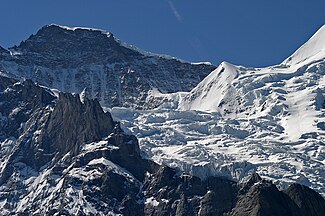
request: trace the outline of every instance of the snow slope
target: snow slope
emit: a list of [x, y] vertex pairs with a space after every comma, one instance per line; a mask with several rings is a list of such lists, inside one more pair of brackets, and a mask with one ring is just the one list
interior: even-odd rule
[[186, 103], [186, 102], [181, 105], [181, 109], [188, 110], [192, 110], [219, 111], [218, 106], [224, 100], [231, 95], [232, 91], [233, 91], [231, 83], [238, 75], [238, 69], [237, 67], [226, 62], [220, 64], [218, 68], [211, 73], [191, 91], [190, 95], [191, 99], [192, 99], [190, 103]]
[[265, 68], [246, 68], [223, 63], [187, 95], [182, 99], [179, 110], [194, 110], [218, 112], [226, 117], [249, 118], [254, 118], [264, 116], [276, 117], [280, 119], [288, 137], [294, 140], [298, 139], [304, 134], [312, 132], [320, 132], [316, 126], [319, 121], [323, 121], [321, 109], [324, 109], [322, 104], [324, 89], [324, 81], [325, 37], [325, 27], [322, 27], [315, 35], [282, 64]]

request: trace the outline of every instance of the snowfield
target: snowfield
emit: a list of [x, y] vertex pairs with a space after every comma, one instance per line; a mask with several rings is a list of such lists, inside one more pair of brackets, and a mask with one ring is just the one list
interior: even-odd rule
[[256, 171], [263, 177], [273, 180], [281, 187], [287, 186], [289, 182], [297, 182], [312, 187], [325, 196], [325, 97], [325, 26], [323, 26], [310, 40], [279, 65], [263, 68], [247, 68], [224, 62], [209, 75], [190, 92], [184, 93], [161, 94], [157, 89], [153, 89], [152, 96], [166, 99], [166, 103], [154, 110], [137, 110], [126, 108], [117, 108], [109, 109], [116, 120], [121, 121], [123, 128], [139, 138], [141, 148], [146, 157], [152, 158], [159, 163], [163, 163], [203, 178], [212, 175], [223, 176], [240, 181], [251, 173]]

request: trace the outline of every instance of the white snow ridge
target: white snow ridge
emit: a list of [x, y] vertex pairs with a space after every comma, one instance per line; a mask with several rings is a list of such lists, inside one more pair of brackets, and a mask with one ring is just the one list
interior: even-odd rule
[[309, 186], [325, 195], [325, 88], [325, 25], [315, 35], [281, 64], [264, 68], [248, 68], [224, 62], [189, 92], [168, 94], [163, 95], [168, 99], [168, 103], [162, 104], [159, 109], [143, 111], [124, 108], [113, 108], [111, 112], [115, 119], [121, 121], [123, 127], [138, 137], [143, 151], [157, 162], [181, 169], [203, 178], [212, 175], [220, 175], [239, 180], [251, 173], [256, 171], [263, 177], [275, 181], [280, 187], [284, 187], [291, 182], [298, 182]]
[[318, 60], [323, 59], [325, 54], [325, 25], [324, 25], [301, 47], [282, 63], [285, 65], [290, 65], [302, 63], [307, 62], [305, 61]]

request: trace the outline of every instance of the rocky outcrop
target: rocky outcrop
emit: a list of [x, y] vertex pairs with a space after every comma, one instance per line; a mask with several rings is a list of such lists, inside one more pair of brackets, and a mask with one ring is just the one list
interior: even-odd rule
[[77, 155], [81, 144], [97, 141], [111, 133], [115, 124], [110, 114], [103, 111], [98, 101], [90, 100], [85, 97], [81, 103], [79, 96], [66, 93], [60, 93], [58, 100], [54, 109], [51, 113], [41, 138], [43, 141], [40, 146], [46, 154], [53, 154], [53, 152], [60, 152], [59, 158], [70, 151], [73, 155]]
[[239, 199], [235, 207], [232, 211], [230, 215], [235, 216], [243, 216], [264, 215], [268, 215], [272, 216], [279, 215], [301, 215], [298, 214], [293, 202], [283, 193], [279, 191], [275, 185], [269, 182], [262, 181], [257, 183], [249, 189], [247, 193], [239, 197]]
[[296, 216], [316, 216], [325, 214], [324, 208], [325, 206], [325, 200], [321, 196], [311, 189], [305, 186], [298, 184], [293, 184], [287, 189], [281, 192], [272, 182], [261, 179], [256, 173], [242, 187], [241, 192], [245, 191], [244, 193], [240, 193], [236, 205], [229, 214], [232, 216], [252, 216], [256, 215], [275, 216], [287, 215]]
[[48, 25], [40, 29], [36, 34], [31, 36], [19, 45], [9, 48], [11, 55], [4, 56], [0, 61], [0, 69], [12, 77], [21, 78], [28, 78], [47, 87], [58, 89], [63, 92], [80, 93], [86, 88], [88, 94], [93, 98], [97, 98], [101, 105], [108, 107], [119, 106], [142, 108], [150, 108], [158, 106], [161, 102], [152, 99], [151, 90], [166, 92], [189, 91], [216, 67], [209, 64], [193, 64], [184, 62], [177, 59], [143, 52], [133, 47], [123, 44], [110, 33], [99, 30], [79, 28], [71, 28], [54, 25]]

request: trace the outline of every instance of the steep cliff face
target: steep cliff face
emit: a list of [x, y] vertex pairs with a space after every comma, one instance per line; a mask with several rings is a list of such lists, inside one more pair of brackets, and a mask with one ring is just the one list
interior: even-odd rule
[[62, 214], [67, 215], [108, 215], [112, 214], [133, 215], [245, 215], [253, 216], [258, 215], [290, 215], [307, 216], [324, 215], [325, 200], [311, 189], [296, 184], [284, 191], [280, 191], [270, 182], [263, 180], [256, 174], [242, 184], [218, 177], [210, 177], [204, 180], [142, 158], [137, 137], [124, 133], [119, 124], [113, 121], [110, 114], [103, 111], [97, 101], [66, 93], [54, 94], [28, 80], [23, 82], [0, 76], [0, 122], [1, 130], [0, 142], [1, 146], [0, 165], [1, 172], [0, 181], [0, 207], [3, 214], [40, 215]]
[[110, 113], [104, 113], [98, 102], [84, 98], [82, 102], [78, 95], [74, 95], [67, 93], [60, 93], [55, 107], [51, 113], [41, 138], [43, 142], [40, 147], [48, 154], [59, 151], [62, 156], [73, 149], [73, 155], [76, 155], [81, 144], [97, 141], [106, 136], [113, 130], [115, 124], [112, 119]]
[[189, 91], [216, 67], [209, 64], [197, 64], [187, 63], [174, 58], [147, 53], [122, 43], [111, 34], [100, 30], [80, 28], [71, 28], [54, 25], [49, 25], [44, 27], [17, 46], [10, 48], [0, 60], [0, 69], [11, 76], [18, 78], [22, 77], [31, 79], [39, 84], [65, 92], [79, 93], [86, 89], [87, 94], [93, 98], [97, 98], [102, 105], [107, 107], [120, 106], [143, 108], [150, 108], [158, 106], [161, 102], [152, 103], [152, 90], [163, 92]]

